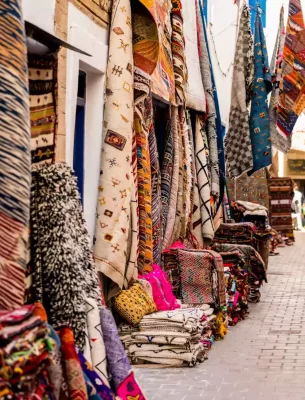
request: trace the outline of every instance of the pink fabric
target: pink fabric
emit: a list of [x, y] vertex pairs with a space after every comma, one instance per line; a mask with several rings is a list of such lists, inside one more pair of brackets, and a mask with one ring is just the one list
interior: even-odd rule
[[168, 280], [166, 273], [156, 264], [153, 267], [153, 272], [143, 275], [138, 278], [146, 280], [151, 284], [153, 293], [153, 298], [156, 305], [158, 311], [163, 311], [174, 310], [180, 307], [173, 293], [171, 284]]
[[134, 400], [132, 399], [141, 400], [146, 400], [146, 399], [139, 386], [135, 379], [134, 374], [132, 371], [128, 376], [119, 386], [117, 390], [117, 394], [121, 400]]
[[187, 248], [181, 241], [177, 241], [169, 247], [162, 252], [165, 253], [166, 253], [176, 249], [185, 249]]

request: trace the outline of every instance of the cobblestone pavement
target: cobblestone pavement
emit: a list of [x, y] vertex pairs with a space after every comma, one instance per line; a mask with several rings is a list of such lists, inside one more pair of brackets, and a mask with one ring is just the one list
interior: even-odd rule
[[232, 399], [237, 400], [300, 400], [305, 399], [305, 247], [305, 233], [297, 233], [295, 246], [281, 248], [279, 256], [271, 257], [268, 274], [268, 283], [263, 287], [261, 303], [251, 305], [249, 318], [231, 329], [224, 341], [215, 343], [209, 354], [209, 360], [195, 368], [175, 369], [136, 369], [136, 375], [149, 400], [193, 400], [197, 399], [222, 400]]

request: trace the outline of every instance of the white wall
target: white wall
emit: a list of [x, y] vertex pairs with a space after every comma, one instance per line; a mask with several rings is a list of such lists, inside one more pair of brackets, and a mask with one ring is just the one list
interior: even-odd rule
[[[233, 4], [233, 0], [228, 1], [220, 0], [208, 0], [208, 23], [207, 27], [209, 39], [209, 45], [218, 94], [221, 114], [223, 123], [227, 126], [231, 99], [232, 77], [232, 66], [234, 59], [236, 36], [236, 26], [238, 18], [238, 6]], [[215, 47], [213, 43], [212, 37], [213, 35]]]
[[22, 0], [23, 14], [24, 19], [31, 23], [52, 34], [54, 34], [54, 27], [55, 5], [55, 0]]
[[75, 52], [68, 51], [67, 58], [67, 81], [66, 104], [66, 159], [68, 164], [73, 168], [74, 134], [77, 97], [78, 75], [80, 69], [87, 73], [86, 111], [85, 117], [85, 143], [84, 200], [84, 211], [91, 239], [92, 241], [95, 229], [95, 220], [96, 206], [98, 194], [98, 187], [102, 138], [103, 111], [104, 105], [104, 85], [108, 54], [108, 31], [98, 26], [89, 18], [82, 13], [70, 3], [68, 11], [68, 42], [92, 55], [92, 57], [85, 56]]

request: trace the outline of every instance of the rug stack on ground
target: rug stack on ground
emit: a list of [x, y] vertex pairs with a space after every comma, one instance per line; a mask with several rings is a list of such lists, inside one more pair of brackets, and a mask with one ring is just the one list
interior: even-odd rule
[[248, 314], [248, 301], [249, 291], [248, 274], [245, 270], [245, 264], [244, 260], [241, 256], [240, 252], [236, 251], [230, 252], [222, 252], [219, 254], [223, 257], [226, 284], [227, 298], [227, 305], [228, 324], [232, 326], [236, 325], [239, 321], [244, 320]]
[[272, 178], [269, 180], [270, 200], [270, 216], [271, 214], [270, 223], [274, 230], [293, 241], [294, 241], [294, 236], [291, 210], [291, 206], [294, 194], [293, 189], [293, 183], [291, 178]]
[[197, 363], [201, 363], [207, 358], [206, 349], [210, 347], [211, 343], [211, 322], [215, 319], [214, 310], [208, 305], [204, 305], [199, 308], [183, 308], [176, 310], [159, 312], [148, 315], [144, 317], [138, 326], [134, 328], [129, 325], [125, 324], [120, 325], [119, 330], [121, 339], [132, 364], [154, 364], [175, 367], [183, 366], [194, 367]]
[[248, 274], [248, 282], [249, 286], [248, 301], [251, 302], [259, 302], [261, 296], [260, 289], [264, 281], [267, 282], [266, 269], [264, 262], [259, 253], [252, 247], [248, 245], [244, 245], [227, 243], [220, 244], [214, 244], [212, 249], [216, 251], [221, 254], [228, 252], [239, 252], [240, 255], [244, 262], [244, 269]]

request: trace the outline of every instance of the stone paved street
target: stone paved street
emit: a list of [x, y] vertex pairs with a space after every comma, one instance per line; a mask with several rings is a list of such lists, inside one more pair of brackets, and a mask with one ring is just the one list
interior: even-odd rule
[[251, 310], [249, 318], [231, 329], [224, 341], [215, 343], [209, 354], [209, 360], [193, 369], [137, 369], [136, 374], [149, 400], [193, 400], [197, 399], [222, 400], [230, 399], [239, 400], [298, 400], [305, 399], [305, 264], [305, 233], [297, 233], [296, 238], [296, 245], [289, 247], [281, 248], [279, 256], [271, 257], [268, 277], [269, 283], [264, 286], [261, 302], [250, 306]]

